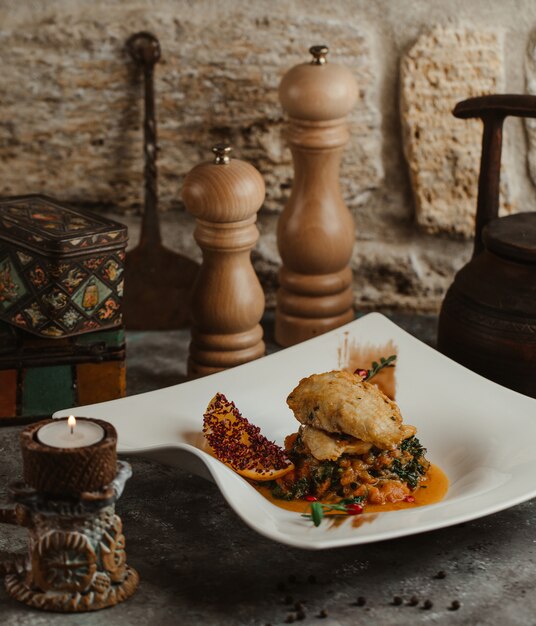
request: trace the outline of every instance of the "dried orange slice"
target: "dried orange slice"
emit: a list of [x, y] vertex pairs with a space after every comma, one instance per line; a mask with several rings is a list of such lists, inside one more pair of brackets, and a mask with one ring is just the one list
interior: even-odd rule
[[283, 476], [292, 470], [294, 466], [290, 461], [281, 447], [270, 441], [260, 432], [260, 428], [252, 424], [245, 418], [240, 413], [233, 402], [228, 400], [223, 394], [217, 393], [210, 402], [204, 415], [203, 432], [212, 452], [219, 459], [245, 478], [256, 481], [263, 481], [274, 480]]

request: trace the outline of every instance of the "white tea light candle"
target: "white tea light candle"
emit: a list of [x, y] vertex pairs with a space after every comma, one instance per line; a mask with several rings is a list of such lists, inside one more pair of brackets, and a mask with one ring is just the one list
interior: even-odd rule
[[113, 426], [106, 421], [90, 418], [78, 417], [71, 435], [71, 427], [66, 418], [43, 420], [23, 430], [20, 435], [25, 483], [38, 491], [63, 498], [101, 490], [113, 481], [117, 473], [117, 434]]
[[37, 433], [37, 438], [40, 443], [53, 447], [60, 448], [78, 448], [92, 445], [102, 440], [105, 434], [103, 428], [98, 424], [90, 420], [81, 420], [77, 422], [75, 416], [69, 416], [68, 420], [64, 419], [59, 419], [45, 425], [40, 428]]

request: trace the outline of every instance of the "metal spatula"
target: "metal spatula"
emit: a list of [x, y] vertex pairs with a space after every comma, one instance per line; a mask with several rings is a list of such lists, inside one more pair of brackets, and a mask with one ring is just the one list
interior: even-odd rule
[[157, 145], [153, 70], [160, 57], [160, 44], [155, 36], [147, 32], [138, 32], [127, 40], [127, 48], [135, 62], [143, 69], [145, 89], [144, 144], [145, 207], [142, 222], [141, 235], [138, 245], [126, 255], [124, 303], [124, 318], [127, 329], [160, 330], [180, 328], [189, 325], [190, 291], [198, 269], [196, 263], [162, 245], [157, 206]]

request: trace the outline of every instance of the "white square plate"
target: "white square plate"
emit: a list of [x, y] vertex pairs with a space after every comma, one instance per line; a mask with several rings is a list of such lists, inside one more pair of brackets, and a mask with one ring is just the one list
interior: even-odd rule
[[[512, 506], [536, 496], [536, 400], [502, 387], [462, 367], [416, 339], [379, 314], [373, 313], [324, 335], [258, 360], [208, 377], [124, 399], [57, 412], [55, 416], [75, 415], [100, 418], [111, 422], [118, 431], [118, 451], [125, 454], [137, 454], [183, 468], [214, 481], [229, 504], [242, 519], [257, 532], [278, 542], [305, 549], [323, 549], [372, 542], [432, 530], [480, 517]], [[398, 355], [396, 368], [397, 398], [405, 422], [417, 426], [420, 442], [428, 449], [427, 458], [442, 468], [451, 485], [443, 502], [423, 507], [359, 516], [360, 524], [352, 516], [335, 525], [324, 521], [318, 528], [297, 513], [284, 510], [268, 502], [245, 480], [202, 450], [202, 417], [209, 400], [219, 391], [235, 402], [240, 411], [270, 439], [282, 444], [284, 437], [297, 430], [298, 424], [286, 404], [286, 397], [302, 377], [340, 367], [347, 344], [382, 346], [390, 341], [396, 345]]]

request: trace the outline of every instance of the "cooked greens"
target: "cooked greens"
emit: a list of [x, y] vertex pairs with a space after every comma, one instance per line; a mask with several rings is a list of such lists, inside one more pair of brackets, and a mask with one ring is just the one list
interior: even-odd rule
[[410, 454], [412, 458], [408, 461], [404, 462], [399, 459], [395, 459], [389, 469], [400, 478], [399, 479], [408, 484], [413, 490], [417, 487], [421, 477], [424, 476], [428, 468], [428, 462], [423, 462], [426, 449], [420, 443], [417, 437], [413, 436], [401, 442], [400, 449]]

